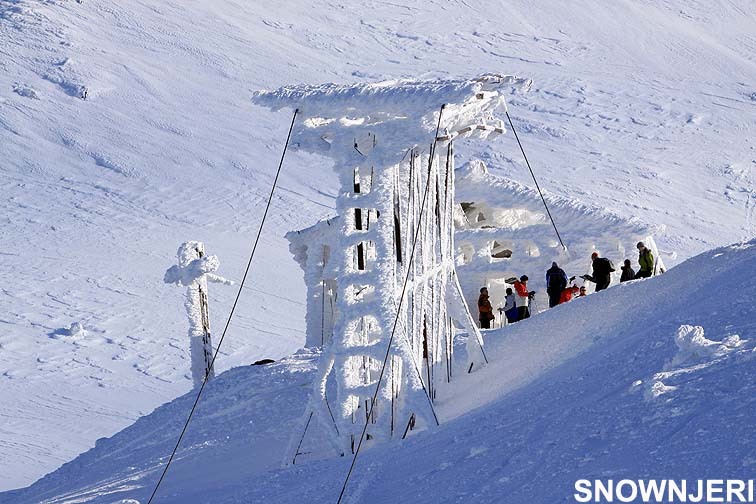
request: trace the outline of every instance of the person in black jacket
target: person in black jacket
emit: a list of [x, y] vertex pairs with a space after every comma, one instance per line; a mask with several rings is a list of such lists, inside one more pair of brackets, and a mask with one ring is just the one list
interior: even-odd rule
[[597, 292], [605, 289], [610, 285], [611, 279], [611, 273], [614, 269], [609, 259], [599, 257], [598, 252], [593, 252], [591, 258], [593, 271], [592, 275], [584, 275], [580, 278], [594, 282], [596, 285], [595, 292]]
[[622, 275], [621, 273], [620, 283], [635, 279], [635, 273], [631, 266], [631, 261], [628, 259], [624, 259], [624, 266], [621, 267]]
[[549, 307], [552, 308], [559, 304], [560, 297], [562, 292], [567, 286], [568, 281], [566, 273], [560, 268], [558, 266], [556, 262], [552, 262], [551, 268], [547, 270], [546, 277], [547, 293], [549, 297]]

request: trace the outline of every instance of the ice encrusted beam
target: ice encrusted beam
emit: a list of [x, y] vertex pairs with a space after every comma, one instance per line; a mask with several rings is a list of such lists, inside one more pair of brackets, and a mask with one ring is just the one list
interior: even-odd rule
[[[368, 153], [372, 148], [368, 145], [373, 142], [396, 148], [387, 162], [394, 165], [413, 144], [424, 148], [432, 142], [440, 105], [447, 104], [440, 130], [440, 136], [487, 136], [493, 132], [503, 133], [505, 129], [502, 117], [506, 106], [502, 90], [509, 92], [512, 88], [529, 89], [532, 84], [531, 80], [508, 75], [486, 74], [473, 79], [439, 80], [397, 80], [349, 85], [332, 84], [287, 86], [274, 91], [259, 91], [252, 96], [253, 103], [275, 110], [285, 108], [298, 109], [302, 123], [292, 134], [292, 145], [299, 150], [323, 154], [340, 162], [352, 157], [355, 143], [364, 143]], [[400, 151], [399, 158], [393, 155]]]

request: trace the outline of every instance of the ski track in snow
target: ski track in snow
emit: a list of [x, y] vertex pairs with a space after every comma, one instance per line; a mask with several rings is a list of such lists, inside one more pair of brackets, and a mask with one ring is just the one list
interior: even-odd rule
[[[547, 190], [667, 228], [658, 241], [670, 265], [716, 245], [751, 239], [756, 233], [755, 153], [753, 142], [756, 114], [754, 12], [751, 5], [662, 3], [627, 0], [612, 6], [591, 1], [582, 10], [560, 5], [538, 6], [519, 0], [504, 5], [466, 2], [304, 2], [285, 6], [223, 5], [202, 0], [189, 6], [148, 1], [134, 3], [16, 0], [0, 3], [0, 219], [2, 302], [0, 320], [0, 398], [4, 405], [0, 437], [0, 490], [23, 486], [190, 387], [186, 330], [181, 290], [161, 284], [162, 274], [173, 263], [177, 246], [187, 239], [202, 240], [222, 260], [222, 275], [238, 281], [241, 276], [286, 134], [287, 113], [272, 114], [249, 105], [252, 91], [293, 83], [367, 81], [392, 77], [470, 76], [493, 70], [535, 78], [532, 92], [510, 98], [510, 110], [534, 169]], [[304, 288], [282, 235], [330, 215], [336, 183], [322, 159], [289, 155], [252, 273], [217, 366], [220, 371], [262, 358], [286, 356], [303, 342]], [[493, 146], [468, 146], [459, 156], [479, 155], [506, 176], [531, 183], [511, 133]], [[211, 325], [218, 337], [234, 295], [233, 289], [210, 288]], [[83, 324], [87, 335], [77, 338], [61, 334], [75, 322]]]

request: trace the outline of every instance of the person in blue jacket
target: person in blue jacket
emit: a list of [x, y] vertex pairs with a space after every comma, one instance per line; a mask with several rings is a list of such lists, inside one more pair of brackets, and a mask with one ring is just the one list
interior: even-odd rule
[[563, 291], [567, 287], [568, 281], [566, 273], [560, 268], [556, 262], [552, 262], [552, 266], [546, 273], [546, 277], [547, 293], [549, 297], [549, 308], [559, 305], [560, 297]]

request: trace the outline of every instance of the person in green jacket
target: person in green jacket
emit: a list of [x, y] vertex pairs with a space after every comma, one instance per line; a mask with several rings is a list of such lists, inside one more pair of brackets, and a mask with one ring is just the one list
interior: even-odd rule
[[637, 247], [639, 251], [639, 257], [638, 261], [640, 266], [640, 270], [636, 273], [635, 278], [645, 278], [653, 276], [654, 268], [654, 258], [652, 252], [647, 248], [643, 242], [638, 242]]

